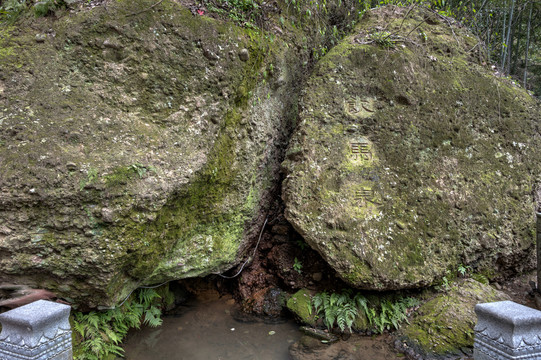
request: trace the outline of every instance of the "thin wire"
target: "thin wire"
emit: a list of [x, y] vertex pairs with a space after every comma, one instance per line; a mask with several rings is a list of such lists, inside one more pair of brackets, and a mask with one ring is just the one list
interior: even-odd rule
[[[232, 279], [238, 276], [243, 270], [246, 264], [250, 261], [250, 256], [243, 264], [238, 272], [234, 275], [230, 277], [228, 276], [223, 275], [219, 273], [213, 273], [227, 279]], [[262, 237], [263, 232], [268, 220], [268, 215], [264, 223], [260, 233], [258, 241], [254, 250], [251, 258], [253, 259], [254, 257]]]

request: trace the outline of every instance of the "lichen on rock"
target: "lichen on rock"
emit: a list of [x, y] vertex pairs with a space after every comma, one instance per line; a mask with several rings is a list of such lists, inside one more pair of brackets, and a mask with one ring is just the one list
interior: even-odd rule
[[[345, 281], [358, 288], [384, 290], [423, 287], [437, 282], [450, 270], [455, 271], [461, 263], [493, 277], [504, 276], [532, 268], [535, 195], [541, 184], [540, 173], [541, 139], [537, 120], [541, 113], [539, 102], [506, 79], [496, 77], [490, 68], [480, 62], [476, 39], [467, 30], [447, 21], [426, 21], [436, 15], [425, 9], [409, 9], [389, 6], [369, 11], [350, 36], [345, 38], [319, 62], [307, 83], [301, 102], [300, 123], [290, 143], [283, 166], [287, 174], [283, 187], [287, 218], [310, 246], [317, 250]], [[384, 26], [387, 35], [380, 34]]]

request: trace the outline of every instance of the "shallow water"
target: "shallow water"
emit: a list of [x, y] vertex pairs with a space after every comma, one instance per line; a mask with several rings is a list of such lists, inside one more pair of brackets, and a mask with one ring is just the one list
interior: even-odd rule
[[247, 323], [238, 321], [232, 316], [236, 309], [233, 300], [228, 297], [216, 300], [208, 301], [199, 301], [192, 306], [184, 307], [179, 316], [166, 316], [163, 320], [163, 325], [157, 328], [145, 328], [130, 334], [124, 346], [126, 359], [131, 360], [213, 360], [241, 360], [245, 359], [278, 360], [290, 359], [288, 352], [289, 346], [300, 338], [302, 334], [298, 330], [298, 325], [292, 320], [276, 324], [266, 324], [262, 322]]

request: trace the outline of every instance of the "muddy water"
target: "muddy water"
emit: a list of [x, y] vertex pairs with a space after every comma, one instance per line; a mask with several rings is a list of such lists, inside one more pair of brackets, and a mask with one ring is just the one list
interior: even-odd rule
[[236, 320], [234, 316], [236, 310], [232, 299], [224, 298], [218, 300], [204, 301], [199, 301], [189, 306], [181, 308], [180, 314], [175, 316], [166, 316], [163, 320], [163, 325], [157, 328], [145, 328], [129, 335], [124, 347], [127, 360], [230, 360], [256, 359], [267, 360], [276, 360], [289, 359], [288, 347], [301, 337], [297, 324], [292, 320], [274, 324], [268, 324], [261, 322], [241, 322]]
[[[247, 322], [239, 320], [234, 302], [231, 298], [209, 299], [199, 299], [188, 306], [179, 308], [177, 315], [164, 317], [162, 326], [155, 328], [144, 328], [129, 335], [124, 347], [126, 360], [290, 360], [289, 347], [303, 336], [298, 329], [298, 325], [292, 320], [271, 324], [258, 321]], [[310, 349], [306, 354], [300, 345], [293, 346], [294, 357], [308, 360], [337, 359], [358, 360], [382, 360], [395, 359], [403, 355], [396, 352], [383, 337], [374, 338], [355, 336], [348, 341], [340, 341], [330, 346], [325, 345], [313, 353]]]

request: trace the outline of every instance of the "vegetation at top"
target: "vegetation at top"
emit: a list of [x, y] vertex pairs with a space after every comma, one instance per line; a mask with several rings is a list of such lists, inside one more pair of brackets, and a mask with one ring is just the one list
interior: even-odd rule
[[[284, 0], [271, 4], [263, 0], [203, 0], [201, 4], [208, 12], [229, 18], [242, 26], [256, 29], [265, 27], [267, 20], [274, 17], [283, 26], [286, 20], [294, 26], [302, 26], [303, 22], [311, 26], [324, 19], [333, 26], [316, 28], [327, 41], [313, 49], [315, 60], [326, 53], [337, 41], [351, 29], [362, 15], [369, 9], [386, 5], [407, 6], [426, 6], [444, 16], [458, 21], [472, 30], [480, 39], [479, 48], [474, 50], [483, 52], [500, 73], [511, 76], [525, 87], [539, 95], [541, 94], [541, 1], [537, 0], [341, 0], [332, 3], [325, 0]], [[53, 14], [58, 10], [67, 6], [65, 0], [0, 0], [0, 23], [12, 23], [24, 13], [32, 13], [36, 16], [45, 16]], [[388, 39], [384, 37], [377, 40], [384, 41]], [[207, 14], [204, 10], [199, 15]]]

